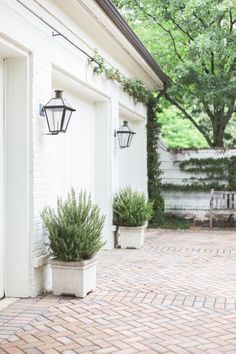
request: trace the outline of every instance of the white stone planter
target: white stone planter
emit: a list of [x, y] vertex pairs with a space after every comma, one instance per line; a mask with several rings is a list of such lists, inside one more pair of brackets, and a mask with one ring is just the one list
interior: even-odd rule
[[88, 260], [75, 262], [64, 262], [53, 259], [50, 262], [52, 270], [53, 295], [74, 295], [77, 297], [84, 298], [89, 292], [93, 291], [96, 287], [96, 269], [97, 259], [93, 258]]
[[123, 227], [119, 227], [119, 244], [122, 249], [129, 248], [134, 248], [139, 249], [143, 247], [144, 243], [144, 236], [145, 226], [137, 227], [127, 227], [121, 226]]

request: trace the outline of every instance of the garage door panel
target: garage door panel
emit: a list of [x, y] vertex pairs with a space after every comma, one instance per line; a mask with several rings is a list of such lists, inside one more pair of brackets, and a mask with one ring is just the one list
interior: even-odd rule
[[4, 167], [3, 158], [3, 143], [4, 139], [3, 132], [3, 87], [4, 84], [3, 79], [3, 61], [0, 57], [0, 300], [4, 295], [4, 236], [3, 213], [4, 207], [3, 209], [4, 197], [4, 191], [3, 184], [4, 180], [3, 175], [4, 177], [3, 165]]
[[94, 196], [95, 172], [95, 107], [92, 103], [82, 100], [74, 94], [67, 91], [64, 91], [64, 96], [70, 104], [70, 105], [77, 110], [72, 115], [66, 134], [59, 134], [56, 138], [56, 152], [54, 148], [54, 152], [57, 157], [57, 163], [55, 164], [57, 179], [56, 184], [57, 194], [65, 196], [72, 186], [78, 193], [81, 190], [86, 190]]

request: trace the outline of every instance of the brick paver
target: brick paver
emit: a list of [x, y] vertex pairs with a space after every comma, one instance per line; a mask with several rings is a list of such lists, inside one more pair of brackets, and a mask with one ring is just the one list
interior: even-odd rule
[[211, 354], [224, 353], [236, 353], [236, 233], [232, 231], [211, 231], [207, 230], [177, 231], [168, 231], [155, 230], [147, 232], [145, 247], [141, 250], [121, 250], [103, 251], [99, 258], [97, 290], [82, 300], [68, 297], [55, 297], [50, 294], [33, 299], [21, 299], [11, 305], [0, 313], [0, 353], [57, 354], [88, 353], [119, 353], [123, 354], [140, 353], [180, 353], [207, 353]]

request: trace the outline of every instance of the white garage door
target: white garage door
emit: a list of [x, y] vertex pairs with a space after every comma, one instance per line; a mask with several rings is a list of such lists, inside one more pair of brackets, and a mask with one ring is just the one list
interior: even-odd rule
[[73, 113], [66, 133], [55, 136], [54, 153], [55, 158], [54, 161], [55, 166], [54, 170], [55, 178], [55, 186], [57, 195], [65, 196], [72, 186], [78, 193], [81, 190], [85, 190], [89, 192], [94, 196], [95, 177], [95, 107], [93, 102], [83, 100], [77, 95], [66, 90], [63, 95], [71, 106], [77, 110]]
[[[121, 149], [118, 150], [119, 154], [119, 187], [122, 188], [129, 186], [140, 191], [147, 192], [147, 169], [146, 142], [146, 122], [141, 120], [139, 121], [130, 120], [129, 123], [130, 128], [137, 134], [133, 138], [133, 139], [129, 148]], [[120, 126], [122, 125], [124, 120], [128, 119], [125, 117], [121, 117], [120, 122]]]
[[4, 237], [3, 216], [3, 205], [4, 199], [3, 178], [3, 140], [4, 142], [3, 135], [3, 61], [0, 57], [0, 299], [3, 298], [4, 294]]

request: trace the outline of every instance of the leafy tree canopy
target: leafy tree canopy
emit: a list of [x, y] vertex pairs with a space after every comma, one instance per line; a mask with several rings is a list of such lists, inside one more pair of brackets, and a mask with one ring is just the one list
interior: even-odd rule
[[229, 128], [233, 126], [236, 107], [235, 103], [236, 99], [236, 0], [113, 0], [114, 4], [121, 10], [122, 14], [147, 47], [166, 73], [172, 78], [173, 85], [163, 96], [167, 99], [161, 103], [164, 109], [170, 105], [175, 106], [185, 119], [188, 119], [201, 134], [209, 146], [220, 147], [230, 142], [232, 146], [235, 142], [232, 132], [236, 130]]
[[207, 147], [206, 141], [199, 131], [192, 126], [192, 123], [182, 118], [181, 114], [179, 113], [177, 109], [171, 107], [158, 114], [158, 120], [161, 126], [161, 130], [162, 138], [167, 145], [172, 148], [200, 148]]

